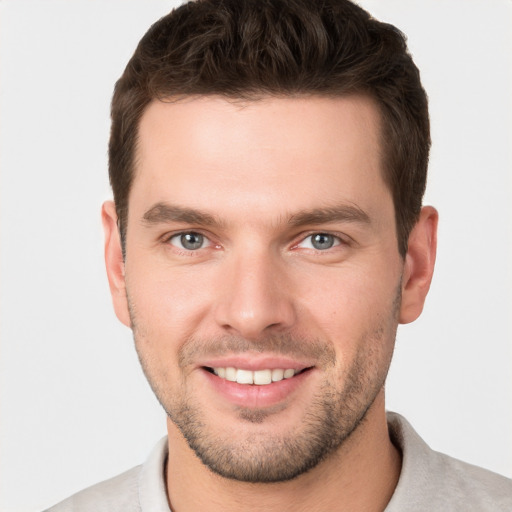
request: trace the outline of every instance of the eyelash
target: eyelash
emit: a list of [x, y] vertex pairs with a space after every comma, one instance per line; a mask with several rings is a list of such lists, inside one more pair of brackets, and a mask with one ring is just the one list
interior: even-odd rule
[[[190, 256], [204, 249], [212, 247], [215, 248], [220, 248], [221, 246], [213, 242], [209, 236], [199, 231], [189, 230], [191, 231], [182, 231], [168, 235], [163, 238], [164, 243], [172, 246], [174, 249], [182, 254]], [[312, 231], [314, 232], [305, 233], [300, 235], [300, 240], [292, 245], [291, 249], [300, 249], [300, 245], [305, 243], [308, 239], [312, 240], [309, 243], [311, 247], [304, 247], [304, 249], [311, 250], [318, 254], [325, 253], [329, 253], [331, 249], [341, 246], [345, 246], [350, 245], [350, 241], [348, 240], [346, 235], [321, 231]], [[203, 238], [203, 243], [205, 242], [209, 243], [204, 247], [199, 247], [196, 249], [189, 249], [175, 245], [171, 241], [179, 237], [187, 236], [188, 235], [195, 235]], [[333, 237], [333, 245], [322, 250], [323, 249], [314, 248], [312, 238], [316, 236]]]
[[[210, 237], [198, 231], [191, 230], [189, 231], [183, 231], [165, 236], [163, 240], [164, 243], [173, 246], [173, 248], [183, 254], [190, 255], [201, 250], [213, 246], [217, 246], [211, 241]], [[184, 247], [180, 247], [172, 243], [173, 239], [181, 238], [188, 235], [195, 235], [203, 238], [203, 243], [207, 241], [207, 245], [204, 247], [199, 247], [196, 249], [188, 249]]]
[[[303, 247], [320, 253], [326, 252], [335, 247], [346, 244], [346, 241], [339, 235], [332, 233], [319, 231], [311, 233], [302, 238], [298, 243], [294, 245], [294, 248], [299, 246], [309, 240], [310, 247]], [[318, 237], [328, 237], [332, 239], [332, 245], [323, 249], [321, 249], [314, 247], [314, 237]]]

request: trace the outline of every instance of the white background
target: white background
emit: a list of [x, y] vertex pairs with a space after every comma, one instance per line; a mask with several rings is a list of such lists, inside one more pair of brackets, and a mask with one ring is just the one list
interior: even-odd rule
[[[0, 344], [0, 509], [4, 512], [39, 510], [88, 485], [118, 473], [143, 461], [156, 440], [165, 433], [165, 418], [139, 369], [129, 330], [120, 325], [113, 314], [102, 261], [102, 237], [99, 212], [102, 201], [110, 197], [106, 160], [111, 89], [146, 28], [170, 9], [172, 2], [159, 1], [53, 0], [0, 0], [0, 151], [1, 249]], [[409, 37], [409, 43], [431, 100], [433, 144], [427, 202], [438, 207], [441, 217], [437, 271], [424, 314], [414, 325], [401, 327], [388, 385], [388, 407], [404, 414], [433, 448], [512, 477], [512, 292], [512, 142], [511, 107], [512, 2], [508, 0], [361, 0], [361, 4], [381, 19], [397, 24]]]

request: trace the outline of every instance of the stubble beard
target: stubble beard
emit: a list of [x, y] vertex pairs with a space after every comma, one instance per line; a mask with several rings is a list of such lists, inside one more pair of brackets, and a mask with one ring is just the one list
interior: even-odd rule
[[[367, 413], [384, 385], [391, 360], [392, 350], [385, 348], [393, 345], [396, 332], [396, 320], [390, 317], [363, 335], [359, 351], [351, 365], [345, 372], [340, 385], [333, 376], [326, 378], [304, 413], [302, 421], [293, 430], [281, 435], [271, 434], [260, 428], [236, 438], [230, 434], [229, 428], [222, 432], [215, 432], [208, 423], [200, 403], [187, 389], [183, 378], [179, 389], [171, 392], [162, 377], [167, 371], [158, 372], [153, 358], [149, 357], [142, 348], [145, 343], [145, 337], [136, 320], [134, 308], [130, 307], [135, 343], [143, 370], [157, 398], [168, 415], [202, 463], [220, 476], [242, 482], [259, 483], [284, 482], [302, 475], [336, 452], [364, 421]], [[252, 351], [284, 354], [291, 356], [314, 354], [323, 370], [336, 366], [335, 350], [325, 341], [300, 339], [290, 335], [281, 335], [254, 342], [229, 336], [209, 341], [191, 339], [184, 344], [180, 354], [180, 367], [185, 367], [187, 362], [198, 352], [204, 352], [205, 347], [215, 347], [215, 353]], [[248, 424], [264, 425], [266, 421], [271, 421], [275, 410], [240, 408], [238, 412], [239, 419]], [[395, 316], [400, 300], [399, 293], [394, 302]]]
[[[324, 383], [320, 392], [315, 396], [298, 427], [284, 435], [274, 435], [267, 433], [255, 433], [236, 439], [229, 435], [213, 434], [201, 414], [201, 408], [191, 399], [179, 399], [174, 407], [166, 409], [167, 414], [181, 432], [190, 447], [204, 464], [220, 476], [239, 481], [253, 483], [273, 483], [291, 480], [315, 467], [338, 449], [364, 420], [368, 411], [382, 387], [383, 382], [373, 383], [371, 388], [357, 379], [358, 369], [353, 368], [350, 374], [347, 388], [339, 392], [329, 383]], [[273, 412], [256, 409], [242, 409], [237, 413], [240, 420], [258, 425], [271, 420]]]

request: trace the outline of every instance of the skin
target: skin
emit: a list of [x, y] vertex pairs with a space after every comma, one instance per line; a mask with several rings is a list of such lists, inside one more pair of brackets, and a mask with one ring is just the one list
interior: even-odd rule
[[[152, 387], [167, 412], [170, 456], [166, 474], [169, 500], [174, 511], [286, 510], [383, 510], [392, 495], [400, 473], [400, 455], [389, 439], [384, 408], [384, 384], [393, 350], [397, 325], [415, 320], [421, 312], [433, 272], [436, 244], [437, 211], [426, 206], [411, 234], [406, 258], [399, 256], [392, 197], [382, 177], [378, 109], [368, 97], [354, 96], [338, 98], [269, 98], [241, 104], [216, 97], [194, 97], [174, 103], [152, 102], [141, 119], [136, 173], [130, 194], [125, 261], [122, 256], [113, 202], [103, 206], [107, 270], [117, 317], [133, 329], [139, 357]], [[298, 462], [290, 457], [325, 424], [325, 409], [335, 414], [338, 439], [309, 470], [277, 483], [249, 483], [204, 466], [183, 435], [192, 420], [201, 428], [198, 442], [226, 449], [240, 469], [258, 460], [269, 465], [285, 457], [287, 467]], [[309, 368], [286, 392], [271, 401], [250, 395], [242, 404], [222, 392], [204, 365], [236, 356], [237, 366], [283, 364], [283, 358]], [[206, 241], [195, 251], [182, 247], [180, 233], [200, 233]], [[333, 247], [320, 250], [311, 244], [314, 233], [332, 235]], [[282, 452], [283, 440], [297, 440], [291, 454]]]

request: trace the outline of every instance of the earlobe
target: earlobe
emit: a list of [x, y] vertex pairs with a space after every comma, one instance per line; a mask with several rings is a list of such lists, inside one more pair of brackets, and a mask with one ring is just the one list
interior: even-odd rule
[[424, 304], [431, 282], [435, 263], [437, 244], [437, 234], [438, 214], [435, 208], [428, 206], [422, 208], [419, 219], [409, 235], [408, 250], [406, 254], [402, 284], [402, 298], [399, 321], [404, 324], [409, 323], [417, 319], [422, 312]]
[[131, 325], [127, 301], [125, 279], [124, 271], [125, 267], [123, 257], [122, 247], [117, 222], [117, 216], [114, 201], [106, 201], [102, 207], [102, 219], [105, 241], [105, 260], [108, 279], [115, 312], [119, 320], [128, 327]]

